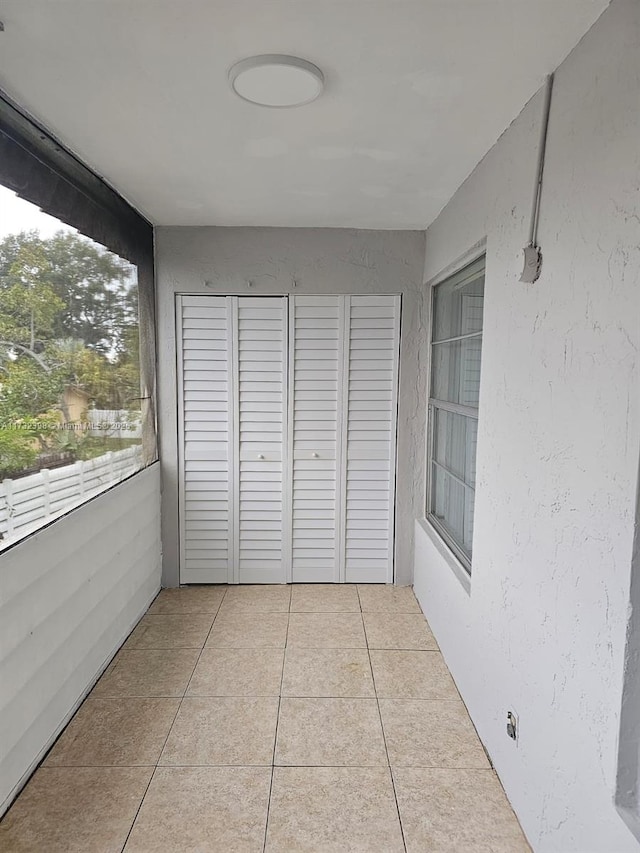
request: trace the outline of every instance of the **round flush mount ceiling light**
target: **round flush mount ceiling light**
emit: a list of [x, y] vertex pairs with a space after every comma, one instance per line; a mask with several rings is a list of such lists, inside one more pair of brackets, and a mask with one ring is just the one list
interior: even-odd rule
[[258, 105], [274, 108], [283, 108], [301, 106], [309, 103], [316, 99], [322, 92], [324, 84], [324, 77], [320, 69], [308, 61], [293, 56], [270, 54], [246, 58], [236, 63], [229, 71], [229, 81], [234, 92], [245, 100]]

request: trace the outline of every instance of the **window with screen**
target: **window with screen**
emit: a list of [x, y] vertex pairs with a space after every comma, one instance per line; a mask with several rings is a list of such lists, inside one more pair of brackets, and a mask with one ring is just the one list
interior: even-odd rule
[[428, 480], [426, 513], [429, 520], [470, 573], [471, 567], [476, 477], [476, 454], [482, 339], [485, 263], [484, 256], [434, 287], [432, 302], [431, 373], [429, 408]]
[[155, 435], [155, 356], [153, 262], [153, 227], [110, 188], [0, 94], [0, 553], [152, 463], [157, 458]]

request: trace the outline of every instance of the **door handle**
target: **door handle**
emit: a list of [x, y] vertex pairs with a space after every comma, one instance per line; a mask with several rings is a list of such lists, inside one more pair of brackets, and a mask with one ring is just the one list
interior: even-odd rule
[[317, 452], [313, 452], [312, 454], [312, 458], [319, 458], [319, 454]]
[[257, 457], [259, 460], [263, 460], [265, 458], [264, 455], [265, 454], [258, 454]]

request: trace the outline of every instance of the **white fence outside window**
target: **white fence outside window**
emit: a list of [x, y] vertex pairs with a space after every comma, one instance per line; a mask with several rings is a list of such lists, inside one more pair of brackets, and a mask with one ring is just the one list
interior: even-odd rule
[[6, 479], [0, 483], [0, 549], [23, 538], [45, 524], [103, 491], [107, 488], [139, 470], [143, 465], [142, 446], [136, 445], [121, 451], [107, 453], [98, 457], [49, 470], [45, 468], [39, 472], [16, 480]]

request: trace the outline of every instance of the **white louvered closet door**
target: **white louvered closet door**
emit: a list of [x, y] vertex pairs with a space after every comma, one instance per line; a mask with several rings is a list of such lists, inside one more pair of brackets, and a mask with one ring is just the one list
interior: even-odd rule
[[282, 583], [287, 581], [287, 544], [289, 537], [288, 514], [286, 504], [287, 460], [284, 452], [287, 408], [286, 379], [287, 351], [287, 298], [234, 298], [234, 308], [237, 314], [237, 415], [238, 465], [235, 511], [235, 528], [236, 556], [234, 581], [241, 583]]
[[346, 296], [348, 316], [345, 365], [346, 379], [345, 425], [344, 432], [346, 464], [343, 579], [347, 582], [381, 583], [393, 581], [395, 467], [400, 311], [400, 296]]
[[178, 296], [177, 315], [177, 338], [180, 361], [178, 372], [178, 391], [181, 429], [180, 444], [180, 505], [181, 525], [180, 548], [181, 555], [180, 578], [182, 583], [227, 583], [233, 562], [232, 507], [231, 479], [233, 475], [232, 346], [233, 335], [231, 298], [221, 297], [195, 297]]
[[291, 329], [290, 384], [293, 417], [292, 430], [293, 479], [292, 494], [292, 580], [311, 582], [393, 582], [396, 421], [400, 310], [399, 296], [296, 296], [291, 299], [290, 322]]
[[393, 551], [396, 423], [400, 298], [392, 296], [345, 296], [245, 297], [182, 296], [178, 298], [180, 446], [181, 583], [388, 582], [393, 581]]
[[343, 296], [296, 296], [291, 298], [290, 317], [290, 383], [292, 422], [290, 452], [293, 458], [292, 505], [292, 536], [291, 579], [295, 582], [339, 582], [339, 534], [340, 508], [338, 504], [338, 416], [342, 368]]

